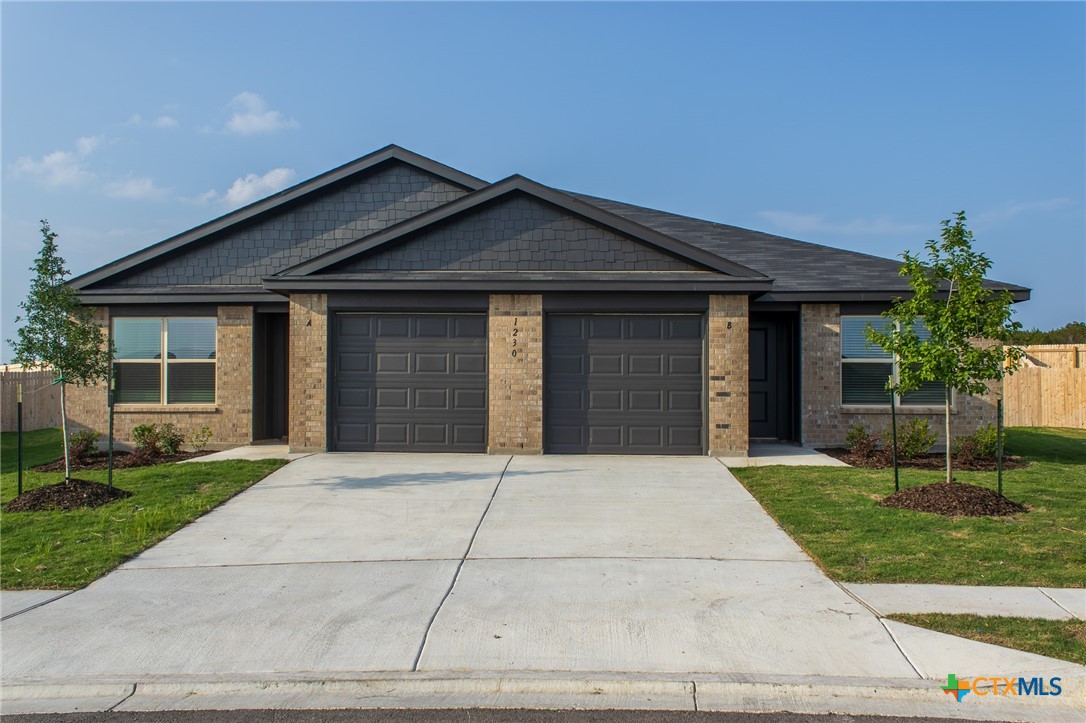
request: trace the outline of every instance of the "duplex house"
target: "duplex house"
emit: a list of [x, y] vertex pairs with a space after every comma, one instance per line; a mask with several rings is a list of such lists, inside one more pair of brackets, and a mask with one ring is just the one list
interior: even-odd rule
[[[137, 424], [171, 422], [184, 431], [208, 425], [218, 447], [285, 438], [293, 450], [743, 455], [752, 440], [776, 440], [813, 445], [838, 444], [853, 423], [881, 432], [890, 420], [884, 381], [897, 370], [895, 359], [865, 342], [864, 327], [909, 289], [895, 261], [547, 187], [517, 175], [492, 184], [396, 146], [390, 146], [83, 275], [71, 282], [115, 341], [115, 417], [120, 440]], [[75, 423], [104, 430], [107, 417], [106, 385], [73, 390], [70, 406]], [[957, 397], [953, 405], [955, 434], [995, 419], [990, 398]], [[904, 415], [941, 415], [943, 387], [932, 385], [897, 400]], [[1022, 301], [1029, 289], [993, 281]]]

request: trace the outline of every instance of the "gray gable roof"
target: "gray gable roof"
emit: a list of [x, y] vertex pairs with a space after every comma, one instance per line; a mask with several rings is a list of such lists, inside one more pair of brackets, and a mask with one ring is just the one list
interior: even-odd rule
[[[909, 291], [907, 280], [899, 275], [901, 262], [876, 256], [831, 247], [724, 224], [679, 215], [588, 195], [569, 192], [572, 196], [714, 254], [758, 270], [774, 279], [772, 294], [774, 298], [785, 299], [788, 295], [819, 293], [840, 294], [892, 292], [896, 294]], [[1029, 290], [1024, 287], [993, 280], [987, 280], [988, 287], [1006, 289], [1015, 293], [1016, 301], [1028, 298]]]
[[[365, 258], [460, 219], [473, 217], [477, 219], [494, 203], [514, 196], [534, 199], [534, 207], [549, 206], [557, 209], [561, 218], [576, 217], [618, 236], [633, 240], [657, 252], [685, 262], [689, 267], [715, 272], [723, 276], [769, 282], [764, 274], [610, 212], [602, 208], [520, 176], [513, 176], [377, 233], [360, 239], [284, 271], [268, 281], [280, 282], [323, 273], [343, 272], [344, 265], [363, 263]], [[516, 219], [511, 216], [500, 219], [503, 236], [508, 240], [522, 230], [526, 208], [520, 208]], [[468, 243], [461, 232], [456, 239], [457, 243]], [[584, 229], [568, 227], [575, 235]], [[443, 239], [447, 246], [454, 242], [450, 239]], [[412, 270], [423, 263], [416, 260]], [[529, 263], [527, 270], [537, 270]]]
[[[389, 146], [77, 277], [68, 282], [75, 288], [164, 285], [259, 285], [261, 277], [321, 253], [333, 247], [488, 185], [482, 180], [399, 147]], [[360, 189], [373, 174], [384, 174], [363, 198]], [[214, 241], [221, 242], [217, 248], [197, 250]], [[401, 171], [389, 173], [391, 167], [399, 167]]]

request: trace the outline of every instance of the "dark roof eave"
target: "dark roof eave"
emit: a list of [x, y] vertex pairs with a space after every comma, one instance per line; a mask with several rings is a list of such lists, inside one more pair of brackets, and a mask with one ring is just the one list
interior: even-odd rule
[[739, 293], [758, 293], [768, 291], [772, 285], [772, 280], [721, 277], [713, 278], [685, 279], [575, 278], [534, 278], [528, 277], [499, 279], [491, 278], [469, 279], [451, 277], [447, 279], [331, 279], [319, 277], [265, 279], [265, 288], [279, 293], [297, 291], [310, 293], [324, 291], [476, 291], [499, 292], [511, 291], [532, 292], [559, 291], [673, 291]]
[[238, 225], [247, 223], [353, 176], [367, 171], [391, 160], [397, 160], [414, 166], [470, 191], [476, 191], [488, 185], [485, 181], [433, 160], [394, 145], [389, 145], [379, 150], [283, 190], [189, 230], [139, 250], [122, 258], [71, 279], [67, 283], [77, 289], [82, 289], [169, 254]]
[[146, 291], [109, 289], [97, 291], [93, 290], [83, 290], [78, 293], [81, 302], [87, 306], [104, 306], [120, 304], [150, 304], [211, 303], [223, 305], [261, 303], [279, 300], [280, 295], [271, 291], [251, 287], [237, 290], [218, 289], [205, 291], [189, 289]]
[[[795, 302], [818, 303], [852, 302], [873, 301], [890, 301], [908, 296], [910, 292], [906, 289], [899, 290], [870, 290], [848, 291], [844, 290], [780, 291], [770, 291], [759, 297], [757, 301], [774, 302]], [[1031, 289], [1017, 287], [1007, 287], [1012, 295], [1013, 302], [1029, 301], [1031, 294]]]

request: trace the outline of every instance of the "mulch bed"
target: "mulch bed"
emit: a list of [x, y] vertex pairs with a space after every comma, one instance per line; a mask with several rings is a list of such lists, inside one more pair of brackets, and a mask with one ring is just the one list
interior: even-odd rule
[[3, 506], [4, 512], [21, 512], [55, 510], [68, 510], [97, 507], [119, 499], [130, 497], [132, 493], [115, 487], [111, 489], [106, 484], [73, 478], [67, 483], [63, 482], [26, 491]]
[[[842, 447], [820, 448], [818, 451], [845, 462], [854, 467], [874, 469], [884, 469], [893, 467], [892, 452], [888, 449], [879, 449], [870, 457], [859, 456]], [[905, 468], [936, 470], [944, 470], [946, 465], [946, 454], [934, 453], [927, 453], [919, 457], [911, 459], [899, 459], [899, 466]], [[995, 458], [979, 458], [956, 455], [952, 457], [953, 470], [966, 471], [996, 471], [997, 466]], [[1003, 470], [1014, 469], [1028, 466], [1028, 462], [1019, 456], [1003, 455]]]
[[893, 494], [881, 501], [880, 505], [884, 507], [917, 511], [952, 516], [978, 517], [983, 516], [1005, 516], [1026, 512], [1027, 508], [1023, 505], [1001, 496], [991, 489], [964, 483], [950, 483], [942, 482], [909, 488]]
[[[182, 461], [210, 454], [210, 451], [190, 452], [182, 452], [172, 455], [164, 455], [148, 458], [126, 452], [114, 451], [113, 469], [122, 469], [140, 467]], [[98, 452], [81, 461], [72, 460], [71, 468], [72, 472], [88, 470], [104, 470], [108, 468], [108, 452]], [[64, 459], [60, 458], [51, 462], [30, 468], [38, 472], [65, 472]]]

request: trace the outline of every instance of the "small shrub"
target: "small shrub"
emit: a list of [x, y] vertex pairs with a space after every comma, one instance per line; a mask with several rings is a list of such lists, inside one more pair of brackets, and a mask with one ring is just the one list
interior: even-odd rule
[[69, 450], [72, 460], [79, 462], [85, 461], [93, 454], [97, 452], [100, 433], [92, 429], [85, 429], [72, 433], [69, 438]]
[[173, 424], [167, 422], [159, 426], [158, 432], [159, 444], [161, 449], [164, 454], [170, 456], [178, 454], [184, 441], [184, 436]]
[[869, 459], [874, 455], [876, 447], [879, 441], [879, 435], [875, 433], [868, 434], [862, 425], [858, 424], [851, 426], [846, 437], [846, 444], [849, 451], [854, 454], [865, 459]]
[[212, 430], [206, 425], [192, 431], [189, 436], [188, 442], [193, 451], [199, 452], [204, 450], [212, 435]]
[[139, 455], [141, 458], [150, 459], [161, 455], [162, 453], [159, 430], [155, 424], [142, 424], [133, 428], [132, 435], [133, 442], [135, 446], [135, 454]]
[[[960, 437], [955, 441], [954, 454], [965, 460], [971, 460], [979, 458], [986, 459], [992, 459], [996, 456], [998, 445], [998, 432], [994, 425], [988, 424], [978, 429], [973, 435]], [[1005, 432], [1004, 434], [1004, 447], [1005, 445]]]
[[930, 451], [936, 440], [938, 434], [931, 429], [927, 420], [920, 418], [914, 418], [899, 428], [898, 441], [898, 454], [905, 459], [914, 459]]

